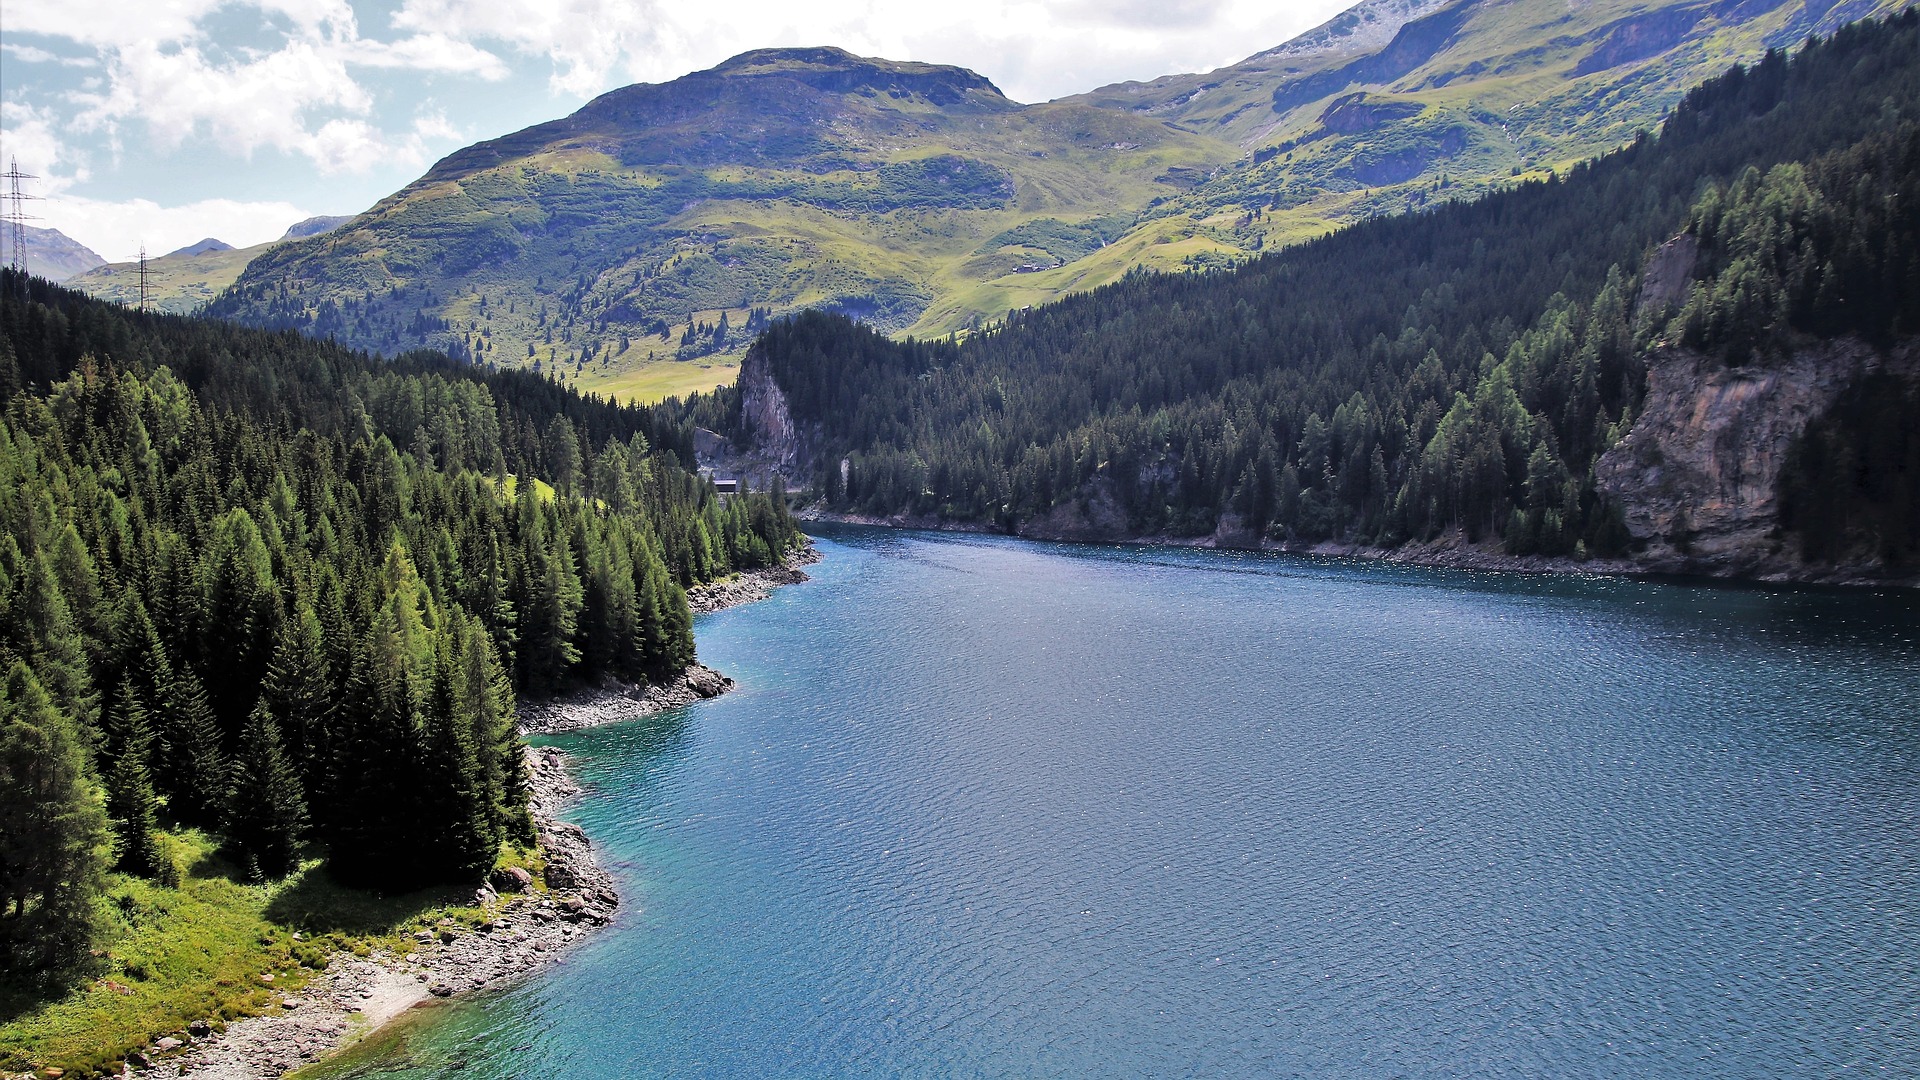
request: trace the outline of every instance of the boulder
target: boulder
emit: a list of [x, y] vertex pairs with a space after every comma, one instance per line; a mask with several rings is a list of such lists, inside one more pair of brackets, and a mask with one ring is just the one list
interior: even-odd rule
[[532, 884], [532, 875], [522, 867], [504, 867], [494, 870], [490, 879], [493, 887], [499, 894], [525, 892]]

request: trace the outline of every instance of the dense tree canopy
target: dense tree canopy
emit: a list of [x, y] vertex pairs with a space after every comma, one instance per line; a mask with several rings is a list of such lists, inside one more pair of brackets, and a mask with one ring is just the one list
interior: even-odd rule
[[[309, 841], [319, 841], [342, 878], [385, 887], [470, 877], [492, 865], [504, 840], [530, 838], [514, 717], [516, 693], [543, 693], [584, 679], [665, 679], [694, 660], [686, 586], [779, 560], [800, 538], [781, 501], [756, 494], [722, 499], [670, 449], [684, 434], [660, 415], [579, 397], [535, 378], [504, 377], [417, 355], [392, 366], [321, 343], [198, 320], [136, 314], [8, 273], [0, 290], [0, 667], [9, 668], [4, 752], [46, 758], [27, 818], [67, 836], [41, 856], [74, 861], [98, 847], [93, 817], [110, 810], [122, 869], [163, 874], [151, 835], [166, 821], [220, 832], [240, 865], [265, 876], [286, 873]], [[0, 875], [19, 881], [0, 920], [48, 918], [89, 880], [79, 871], [22, 862], [0, 852]]]

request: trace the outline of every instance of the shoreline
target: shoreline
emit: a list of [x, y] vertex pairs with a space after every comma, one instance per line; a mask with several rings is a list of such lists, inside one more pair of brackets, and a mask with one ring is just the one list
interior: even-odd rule
[[1160, 535], [1121, 536], [1008, 532], [972, 522], [899, 515], [885, 517], [806, 510], [794, 514], [801, 521], [895, 529], [996, 536], [1039, 542], [1266, 552], [1327, 558], [1341, 558], [1448, 570], [1534, 575], [1618, 577], [1628, 579], [1690, 579], [1732, 586], [1920, 589], [1920, 576], [1886, 576], [1864, 566], [1807, 566], [1774, 558], [1738, 565], [1680, 558], [1649, 560], [1593, 557], [1582, 561], [1569, 556], [1510, 555], [1498, 549], [1469, 543], [1455, 530], [1428, 541], [1387, 548], [1330, 541], [1311, 543], [1261, 541], [1257, 544], [1221, 544], [1215, 536], [1180, 537]]
[[611, 921], [619, 900], [610, 874], [598, 865], [584, 831], [560, 818], [559, 811], [578, 792], [558, 750], [526, 750], [531, 811], [547, 863], [547, 892], [527, 891], [502, 896], [484, 885], [475, 894], [489, 917], [475, 929], [444, 922], [438, 933], [419, 931], [414, 951], [399, 955], [381, 949], [364, 957], [337, 953], [324, 972], [273, 1012], [233, 1022], [221, 1033], [203, 1035], [182, 1053], [156, 1059], [155, 1066], [210, 1080], [255, 1080], [311, 1065], [356, 1042], [414, 1008], [458, 994], [504, 986], [563, 958], [568, 950]]
[[[474, 898], [490, 917], [476, 929], [444, 925], [437, 936], [420, 931], [415, 951], [400, 955], [382, 950], [363, 957], [344, 952], [334, 955], [327, 970], [274, 1011], [230, 1023], [223, 1032], [196, 1035], [184, 1049], [156, 1051], [153, 1066], [208, 1080], [255, 1080], [314, 1065], [357, 1043], [416, 1008], [484, 989], [502, 989], [564, 959], [572, 948], [612, 921], [620, 900], [611, 875], [598, 863], [586, 832], [559, 816], [562, 808], [582, 791], [567, 770], [567, 756], [557, 748], [525, 748], [531, 811], [545, 864], [545, 894], [532, 889], [503, 896], [483, 884]], [[669, 684], [642, 686], [608, 683], [520, 706], [519, 725], [522, 735], [571, 731], [665, 711], [726, 693], [735, 683], [717, 670], [695, 663]], [[778, 567], [744, 573], [688, 591], [692, 612], [703, 614], [766, 599], [779, 586], [809, 580], [801, 568], [824, 558], [811, 546], [792, 554]]]

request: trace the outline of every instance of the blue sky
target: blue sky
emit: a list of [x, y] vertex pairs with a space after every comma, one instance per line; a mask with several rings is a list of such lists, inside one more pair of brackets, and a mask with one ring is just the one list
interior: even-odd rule
[[211, 235], [240, 247], [276, 238], [300, 217], [358, 212], [418, 176], [432, 161], [461, 146], [569, 113], [598, 93], [634, 82], [661, 82], [755, 47], [828, 44], [865, 55], [956, 64], [980, 71], [1018, 101], [1043, 101], [1116, 81], [1215, 68], [1280, 43], [1330, 17], [1351, 0], [1065, 0], [1053, 3], [975, 0], [962, 4], [883, 3], [866, 0], [628, 0], [397, 0], [6, 0], [0, 23], [0, 154], [39, 176], [40, 217], [110, 259], [162, 253]]

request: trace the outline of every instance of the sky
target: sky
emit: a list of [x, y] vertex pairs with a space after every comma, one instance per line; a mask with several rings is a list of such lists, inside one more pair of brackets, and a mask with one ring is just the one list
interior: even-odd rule
[[599, 93], [635, 82], [663, 82], [757, 47], [835, 45], [860, 55], [960, 65], [984, 74], [1016, 101], [1045, 101], [1115, 82], [1218, 68], [1277, 45], [1326, 20], [1352, 0], [969, 0], [959, 3], [840, 0], [448, 0], [6, 0], [0, 15], [0, 157], [39, 177], [25, 187], [43, 198], [28, 211], [111, 260], [162, 254], [210, 236], [241, 247], [276, 239], [294, 222], [318, 214], [355, 214], [418, 177], [433, 161], [465, 145], [568, 114]]

